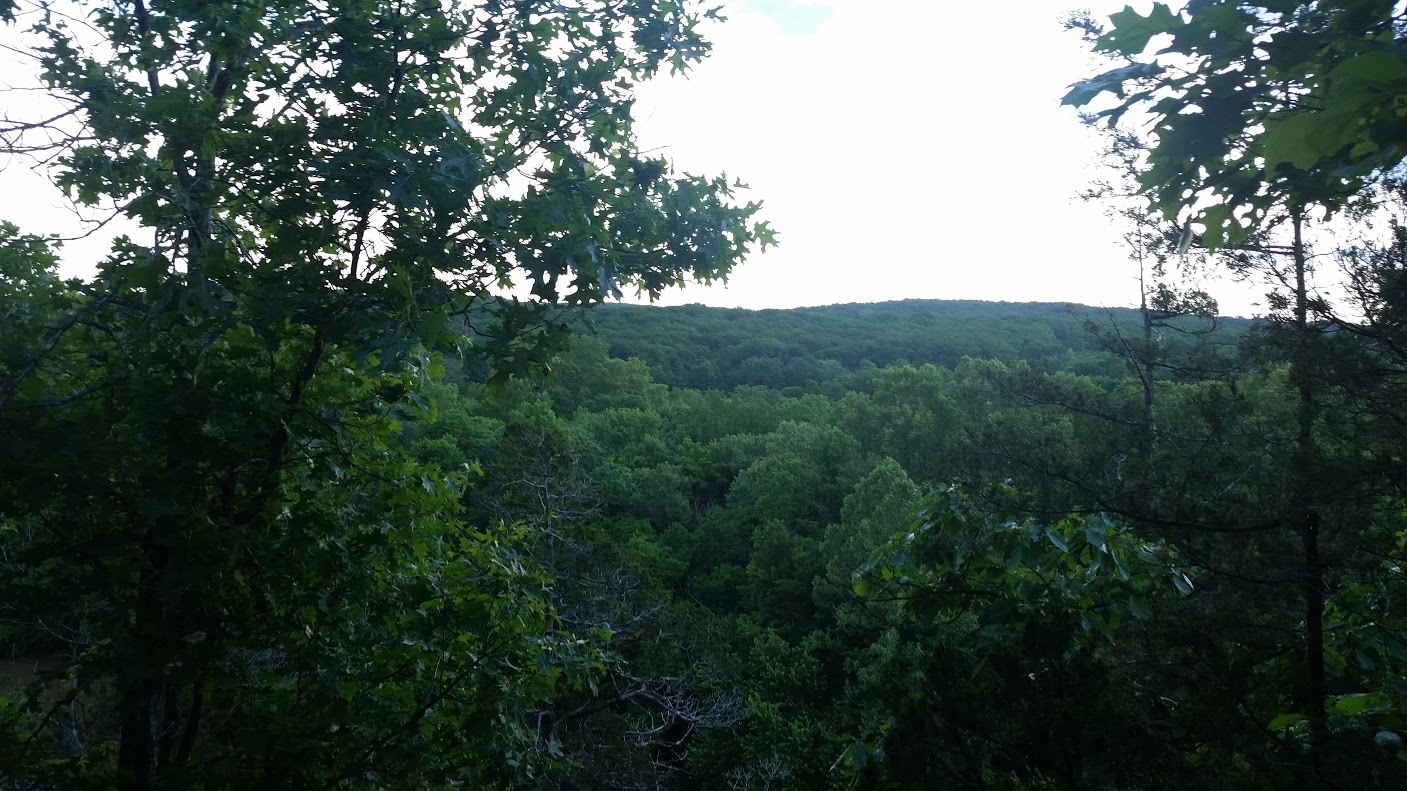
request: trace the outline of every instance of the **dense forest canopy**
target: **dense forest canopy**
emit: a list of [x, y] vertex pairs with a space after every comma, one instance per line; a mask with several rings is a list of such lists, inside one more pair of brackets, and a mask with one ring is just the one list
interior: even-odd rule
[[[76, 203], [135, 222], [87, 281], [58, 276], [56, 242], [0, 221], [0, 789], [856, 788], [1101, 789], [1380, 788], [1407, 771], [1407, 465], [1407, 189], [1399, 175], [1403, 14], [1392, 2], [1202, 2], [1072, 21], [1112, 63], [1066, 97], [1079, 105], [1110, 92], [1107, 173], [1074, 191], [1105, 206], [1129, 249], [1130, 308], [915, 300], [778, 311], [600, 305], [632, 287], [648, 295], [726, 274], [775, 236], [735, 181], [680, 173], [634, 145], [631, 89], [661, 69], [683, 70], [708, 51], [697, 25], [716, 11], [665, 0], [194, 3], [136, 0], [44, 7], [8, 0], [0, 16], [24, 28], [56, 113], [0, 122], [6, 153], [40, 161]], [[1268, 291], [1265, 317], [1227, 320], [1197, 282], [1210, 269], [1257, 281]], [[1337, 301], [1314, 290], [1314, 271], [1335, 268], [1346, 287]], [[1126, 121], [1153, 118], [1151, 138]]]
[[[665, 308], [611, 304], [589, 315], [588, 327], [609, 342], [611, 356], [643, 359], [659, 382], [699, 389], [730, 389], [739, 385], [813, 389], [835, 380], [843, 393], [847, 375], [868, 366], [883, 367], [899, 361], [953, 368], [965, 357], [1027, 362], [1047, 370], [1061, 369], [1122, 375], [1125, 369], [1105, 354], [1099, 337], [1089, 331], [1090, 324], [1136, 330], [1142, 318], [1137, 310], [1048, 303], [998, 303], [964, 300], [907, 300], [897, 302], [852, 304], [785, 310], [720, 309], [692, 306]], [[1184, 351], [1197, 344], [1206, 349], [1233, 347], [1251, 322], [1242, 318], [1223, 318], [1214, 323], [1174, 321], [1162, 340], [1170, 347]]]

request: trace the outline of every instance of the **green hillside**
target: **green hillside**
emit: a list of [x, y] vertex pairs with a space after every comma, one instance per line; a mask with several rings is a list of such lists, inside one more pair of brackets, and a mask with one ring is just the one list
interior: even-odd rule
[[[1138, 310], [1055, 303], [1019, 303], [966, 300], [908, 300], [882, 303], [857, 303], [784, 310], [750, 310], [701, 306], [663, 307], [619, 304], [605, 305], [588, 315], [588, 323], [609, 346], [611, 357], [642, 359], [657, 381], [671, 386], [704, 389], [750, 386], [817, 389], [871, 364], [881, 368], [900, 361], [954, 368], [963, 358], [1023, 360], [1039, 370], [1069, 370], [1094, 374], [1123, 375], [1124, 369], [1104, 351], [1095, 329], [1117, 325], [1123, 333], [1137, 333], [1140, 323]], [[1219, 319], [1216, 330], [1205, 338], [1174, 330], [1163, 332], [1163, 346], [1180, 355], [1196, 345], [1225, 348], [1237, 343], [1251, 323], [1244, 318]], [[1212, 324], [1186, 318], [1175, 326], [1187, 331], [1209, 329]]]

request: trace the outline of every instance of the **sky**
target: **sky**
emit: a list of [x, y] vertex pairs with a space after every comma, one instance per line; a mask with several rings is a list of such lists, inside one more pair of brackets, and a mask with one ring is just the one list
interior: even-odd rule
[[[1103, 210], [1074, 198], [1095, 174], [1099, 142], [1059, 100], [1071, 83], [1098, 72], [1099, 66], [1076, 35], [1061, 28], [1070, 10], [1087, 9], [1103, 20], [1127, 3], [1101, 0], [1007, 0], [1001, 3], [924, 0], [732, 0], [724, 5], [728, 22], [705, 29], [715, 51], [685, 78], [658, 79], [641, 89], [637, 112], [641, 143], [666, 155], [683, 171], [734, 175], [753, 187], [748, 196], [765, 202], [763, 217], [778, 229], [781, 246], [749, 260], [722, 286], [693, 286], [665, 297], [665, 304], [689, 303], [760, 308], [915, 298], [1063, 301], [1112, 306], [1137, 304], [1136, 272]], [[1257, 289], [1228, 282], [1204, 284], [1230, 314], [1255, 312]]]
[[[762, 215], [779, 233], [780, 246], [746, 261], [724, 285], [693, 285], [666, 295], [663, 304], [700, 303], [728, 307], [773, 308], [914, 298], [1074, 302], [1111, 306], [1137, 304], [1136, 272], [1103, 210], [1074, 197], [1096, 173], [1098, 141], [1059, 100], [1070, 84], [1099, 70], [1078, 37], [1059, 24], [1070, 11], [1083, 8], [1103, 19], [1126, 4], [1105, 0], [1007, 0], [1001, 3], [928, 0], [716, 0], [729, 21], [704, 28], [715, 50], [685, 76], [662, 77], [640, 87], [636, 109], [641, 147], [668, 157], [680, 171], [739, 178], [752, 187], [743, 197], [764, 202]], [[20, 163], [0, 163], [0, 215], [30, 232], [73, 234], [72, 218], [60, 195]], [[1247, 315], [1257, 312], [1257, 289], [1227, 282], [1202, 284], [1220, 299], [1223, 313]], [[101, 256], [107, 242], [102, 235], [65, 245], [70, 273]], [[26, 67], [0, 53], [0, 83], [22, 84]]]

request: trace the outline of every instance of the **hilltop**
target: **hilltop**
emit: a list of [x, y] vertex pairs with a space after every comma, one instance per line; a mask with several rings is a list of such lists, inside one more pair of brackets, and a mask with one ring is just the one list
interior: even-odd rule
[[[1103, 349], [1091, 327], [1117, 325], [1121, 332], [1138, 331], [1139, 312], [1130, 308], [1104, 308], [1068, 303], [912, 300], [759, 310], [692, 305], [672, 307], [620, 304], [605, 305], [591, 312], [585, 320], [617, 358], [639, 358], [649, 366], [655, 380], [672, 386], [706, 389], [746, 386], [813, 388], [869, 365], [883, 367], [901, 362], [954, 367], [965, 357], [1005, 360], [1023, 359], [1038, 369], [1121, 375], [1124, 369]], [[1252, 321], [1240, 318], [1220, 319], [1206, 340], [1218, 346], [1235, 345]], [[1163, 341], [1170, 346], [1190, 344], [1192, 335], [1169, 331]], [[1206, 328], [1207, 322], [1184, 320], [1182, 329]]]

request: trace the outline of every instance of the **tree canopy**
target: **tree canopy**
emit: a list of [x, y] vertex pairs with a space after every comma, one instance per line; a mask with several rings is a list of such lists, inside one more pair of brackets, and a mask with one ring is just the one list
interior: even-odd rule
[[1170, 218], [1197, 219], [1206, 225], [1205, 242], [1212, 246], [1245, 241], [1248, 234], [1275, 218], [1272, 210], [1288, 189], [1301, 201], [1338, 209], [1375, 174], [1393, 170], [1407, 155], [1407, 137], [1401, 129], [1403, 85], [1407, 85], [1407, 33], [1398, 5], [1390, 0], [1342, 0], [1334, 2], [1207, 0], [1189, 3], [1178, 12], [1159, 2], [1144, 16], [1130, 7], [1110, 17], [1108, 29], [1086, 18], [1079, 23], [1094, 40], [1094, 49], [1115, 59], [1114, 67], [1074, 85], [1063, 102], [1084, 107], [1111, 92], [1117, 101], [1096, 113], [1114, 123], [1128, 113], [1148, 119], [1156, 139], [1140, 180], [1157, 206]]
[[5, 18], [22, 27], [54, 113], [0, 122], [6, 153], [35, 157], [77, 204], [124, 218], [141, 233], [118, 238], [90, 281], [60, 280], [48, 242], [0, 225], [0, 279], [8, 306], [0, 315], [0, 460], [1, 639], [13, 651], [56, 656], [69, 690], [60, 701], [34, 686], [25, 705], [5, 706], [0, 755], [6, 782], [72, 787], [429, 787], [534, 780], [561, 752], [526, 724], [528, 710], [583, 682], [602, 655], [550, 624], [544, 578], [518, 527], [461, 521], [467, 469], [439, 469], [411, 460], [397, 439], [404, 424], [434, 414], [425, 389], [442, 375], [441, 354], [485, 357], [501, 379], [544, 367], [569, 331], [559, 315], [634, 288], [652, 296], [687, 279], [716, 280], [772, 234], [725, 179], [678, 174], [634, 145], [631, 88], [666, 67], [679, 72], [708, 52], [697, 26], [708, 13], [678, 1], [210, 3], [118, 0], [55, 6], [5, 3]]

